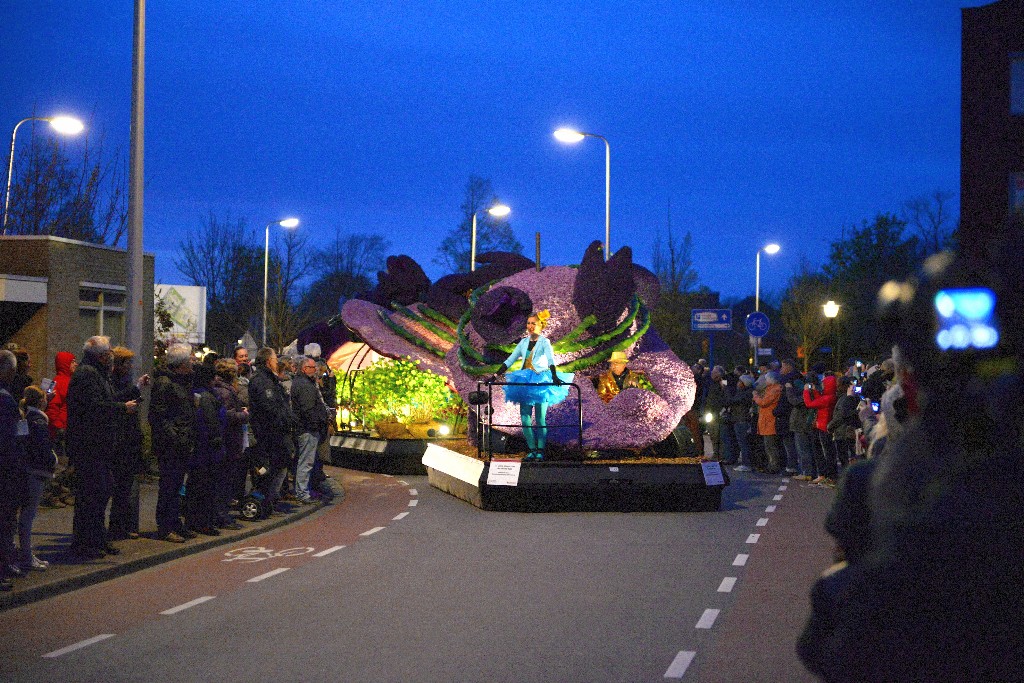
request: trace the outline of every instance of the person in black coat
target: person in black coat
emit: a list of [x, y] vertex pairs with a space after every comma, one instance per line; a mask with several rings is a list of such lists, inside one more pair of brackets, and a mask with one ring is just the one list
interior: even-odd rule
[[247, 473], [247, 459], [245, 453], [247, 448], [249, 413], [236, 386], [238, 366], [233, 359], [218, 359], [214, 365], [215, 376], [211, 384], [211, 390], [225, 410], [226, 424], [224, 432], [225, 457], [221, 471], [217, 477], [217, 527], [237, 530], [242, 527], [230, 514], [230, 504], [239, 489], [244, 492]]
[[293, 378], [290, 395], [291, 405], [298, 422], [298, 442], [295, 483], [295, 496], [301, 505], [312, 502], [310, 483], [310, 479], [316, 460], [319, 444], [326, 436], [328, 417], [327, 409], [316, 381], [317, 369], [314, 358], [299, 358], [299, 373]]
[[86, 559], [95, 559], [105, 554], [116, 554], [120, 551], [108, 543], [104, 520], [107, 503], [111, 498], [113, 487], [111, 455], [114, 451], [119, 417], [137, 413], [138, 400], [119, 400], [109, 382], [109, 370], [112, 358], [112, 351], [107, 337], [95, 336], [87, 340], [84, 347], [83, 360], [72, 377], [68, 390], [68, 421], [66, 437], [69, 456], [75, 464], [77, 474], [74, 515], [72, 552]]
[[33, 523], [46, 485], [53, 478], [57, 463], [57, 457], [53, 450], [49, 432], [49, 420], [45, 412], [47, 403], [46, 394], [39, 386], [29, 385], [23, 389], [21, 408], [28, 426], [28, 434], [24, 437], [26, 494], [21, 503], [18, 522], [19, 547], [18, 566], [22, 571], [43, 570], [48, 568], [49, 563], [40, 559], [33, 554], [31, 540]]
[[278, 368], [276, 351], [265, 346], [256, 353], [256, 369], [249, 382], [250, 425], [256, 436], [257, 450], [256, 458], [260, 466], [269, 473], [260, 480], [259, 488], [271, 505], [277, 501], [290, 463], [291, 450], [289, 443], [298, 423], [291, 409], [289, 397], [277, 374]]
[[[111, 539], [139, 538], [139, 492], [138, 475], [146, 471], [142, 456], [143, 437], [138, 413], [116, 416], [115, 445], [111, 459], [113, 483], [113, 489], [108, 530]], [[111, 384], [118, 398], [141, 400], [141, 390], [133, 380], [132, 373], [134, 352], [121, 346], [114, 348], [111, 372]]]
[[13, 587], [8, 578], [23, 574], [14, 564], [15, 560], [13, 537], [15, 531], [17, 507], [24, 491], [24, 453], [22, 439], [18, 438], [19, 424], [22, 419], [18, 406], [12, 395], [13, 385], [16, 372], [16, 358], [10, 350], [0, 350], [0, 591], [10, 591]]
[[166, 371], [157, 374], [152, 393], [149, 418], [152, 429], [152, 444], [160, 467], [160, 476], [156, 514], [157, 538], [177, 543], [196, 536], [182, 526], [179, 491], [184, 482], [188, 464], [195, 448], [196, 401], [193, 395], [192, 378], [192, 348], [187, 344], [173, 344], [168, 348], [165, 358]]

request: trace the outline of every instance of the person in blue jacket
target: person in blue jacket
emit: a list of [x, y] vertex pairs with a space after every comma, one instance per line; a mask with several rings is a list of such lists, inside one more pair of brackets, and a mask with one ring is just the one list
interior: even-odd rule
[[525, 460], [542, 460], [547, 436], [546, 414], [549, 406], [560, 402], [568, 396], [568, 386], [573, 380], [573, 374], [557, 372], [551, 342], [541, 333], [550, 317], [550, 311], [542, 310], [528, 317], [526, 326], [527, 336], [522, 339], [498, 371], [498, 375], [505, 374], [515, 361], [522, 359], [523, 364], [521, 369], [510, 372], [506, 375], [505, 397], [507, 401], [519, 404], [524, 437], [529, 451]]

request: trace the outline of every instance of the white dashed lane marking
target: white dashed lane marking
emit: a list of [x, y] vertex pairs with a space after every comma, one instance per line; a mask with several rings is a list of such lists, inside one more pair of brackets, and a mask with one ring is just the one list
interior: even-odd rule
[[724, 592], [726, 593], [731, 592], [736, 583], [737, 579], [736, 577], [725, 577], [718, 588], [718, 592]]
[[738, 554], [733, 562], [733, 566], [745, 566], [749, 557], [749, 554]]
[[695, 628], [700, 629], [711, 629], [721, 611], [718, 609], [707, 608], [704, 612], [696, 624]]
[[102, 634], [46, 654], [42, 655], [43, 658], [56, 658], [69, 653], [89, 646], [112, 637], [116, 634]]
[[765, 512], [768, 513], [772, 513], [776, 511], [777, 507], [778, 506], [772, 505], [766, 507]]
[[366, 537], [376, 533], [383, 530], [386, 527], [376, 527], [371, 529], [360, 534], [360, 536]]
[[347, 546], [342, 545], [334, 546], [330, 548], [324, 550], [318, 553], [313, 554], [313, 557], [321, 558], [346, 547]]
[[408, 504], [409, 507], [416, 507], [418, 504], [418, 500], [410, 500]]
[[774, 496], [773, 495], [773, 500], [776, 501], [780, 501], [783, 499], [783, 495], [782, 494], [778, 494]]
[[397, 521], [402, 519], [408, 515], [410, 513], [408, 511], [400, 513], [393, 518], [393, 521]]
[[417, 489], [411, 488], [409, 490], [409, 494], [412, 496], [416, 496], [419, 494], [418, 493]]
[[756, 526], [759, 527], [763, 527], [767, 525], [769, 520], [768, 518], [761, 518], [757, 521]]
[[289, 568], [285, 567], [283, 568], [279, 568], [260, 575], [247, 580], [247, 582], [251, 582], [253, 583], [262, 581], [266, 579], [274, 576], [280, 574], [289, 570]]
[[665, 673], [663, 678], [673, 678], [677, 679], [682, 678], [697, 653], [693, 651], [680, 651], [676, 656]]
[[759, 541], [760, 534], [754, 533], [748, 535], [746, 542], [748, 544], [755, 544]]
[[177, 606], [161, 612], [162, 615], [172, 615], [208, 601], [214, 599], [215, 596], [204, 596]]

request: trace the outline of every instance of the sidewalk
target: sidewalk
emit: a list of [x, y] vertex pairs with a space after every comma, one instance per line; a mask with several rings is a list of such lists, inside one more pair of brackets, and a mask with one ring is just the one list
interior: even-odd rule
[[[39, 509], [33, 526], [32, 543], [36, 556], [51, 563], [46, 571], [29, 571], [23, 578], [13, 578], [14, 590], [0, 594], [0, 611], [37, 601], [166, 562], [220, 545], [233, 543], [291, 523], [312, 514], [328, 503], [320, 501], [308, 506], [284, 504], [285, 512], [274, 513], [269, 519], [249, 522], [239, 519], [244, 528], [240, 530], [220, 530], [221, 535], [216, 537], [202, 536], [179, 544], [156, 540], [155, 513], [158, 483], [154, 480], [140, 483], [140, 539], [112, 542], [121, 552], [117, 555], [108, 555], [96, 560], [83, 560], [70, 553], [73, 507]], [[338, 476], [331, 478], [336, 495], [332, 503], [340, 503], [344, 496]]]

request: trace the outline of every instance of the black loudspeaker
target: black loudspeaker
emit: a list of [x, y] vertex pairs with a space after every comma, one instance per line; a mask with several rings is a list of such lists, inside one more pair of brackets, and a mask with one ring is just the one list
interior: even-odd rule
[[485, 441], [482, 450], [494, 453], [506, 453], [508, 445], [508, 435], [492, 428], [486, 428], [485, 435]]

